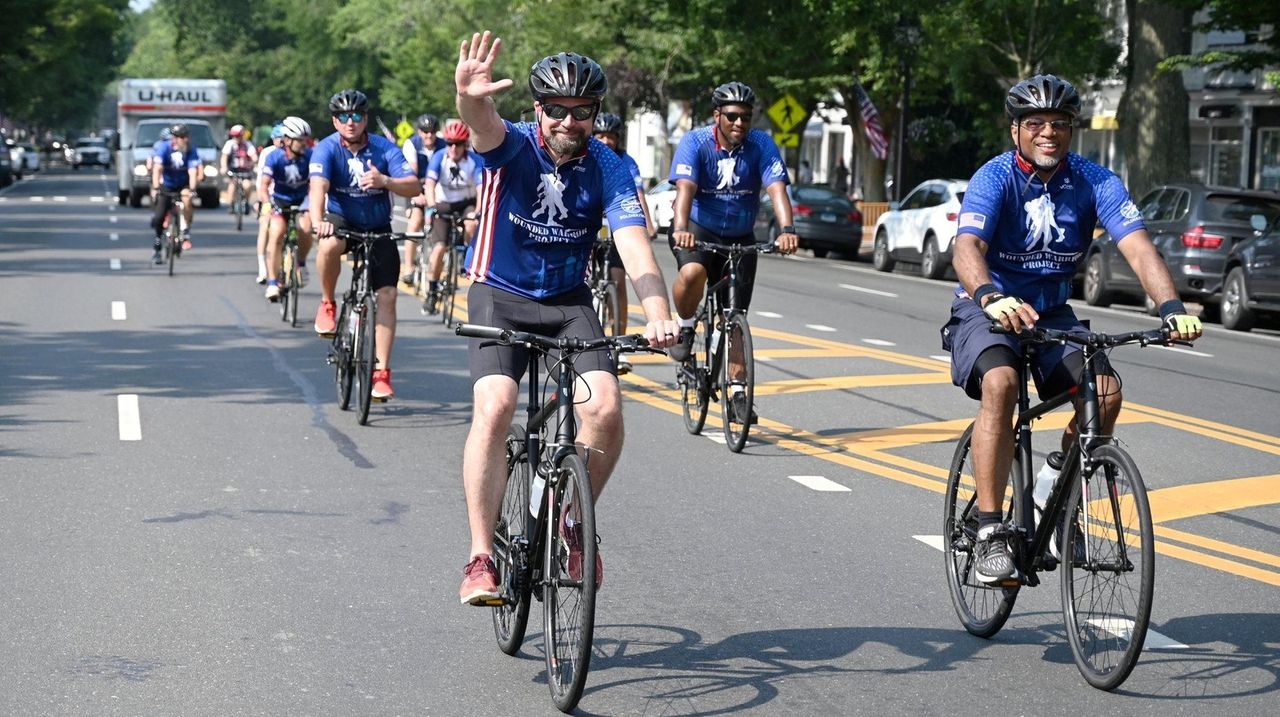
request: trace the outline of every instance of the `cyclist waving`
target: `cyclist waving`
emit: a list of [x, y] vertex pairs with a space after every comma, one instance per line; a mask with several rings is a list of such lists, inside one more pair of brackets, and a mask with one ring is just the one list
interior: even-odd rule
[[[603, 337], [584, 279], [590, 251], [606, 214], [649, 321], [644, 333], [654, 347], [670, 345], [677, 327], [670, 321], [665, 284], [644, 231], [644, 220], [630, 175], [611, 149], [590, 137], [591, 123], [609, 86], [601, 67], [592, 59], [568, 51], [546, 57], [533, 64], [528, 81], [534, 100], [535, 122], [513, 124], [500, 118], [490, 97], [514, 84], [510, 79], [494, 81], [491, 73], [502, 43], [485, 31], [461, 42], [456, 78], [458, 110], [485, 165], [481, 226], [467, 253], [466, 268], [473, 281], [467, 298], [471, 323], [564, 336]], [[464, 449], [463, 476], [472, 546], [459, 594], [463, 604], [484, 605], [500, 596], [493, 559], [493, 532], [505, 490], [505, 436], [517, 402], [519, 383], [527, 361], [521, 347], [487, 346], [472, 338], [469, 348], [475, 414]], [[612, 356], [594, 351], [575, 362], [589, 398], [578, 406], [580, 443], [591, 448], [590, 469], [593, 496], [597, 500], [619, 456], [623, 440], [620, 392]], [[571, 526], [560, 526], [571, 555], [582, 555]]]
[[[987, 162], [970, 180], [958, 221], [954, 264], [959, 280], [949, 322], [943, 328], [943, 347], [952, 353], [952, 381], [980, 403], [971, 441], [980, 523], [976, 573], [981, 581], [994, 585], [1013, 576], [1014, 568], [1001, 526], [1001, 507], [1014, 452], [1012, 418], [1018, 394], [1017, 338], [989, 332], [993, 320], [1010, 330], [1037, 325], [1060, 330], [1084, 329], [1067, 302], [1072, 277], [1088, 246], [1095, 224], [1102, 223], [1155, 302], [1174, 339], [1191, 341], [1201, 336], [1201, 320], [1188, 314], [1176, 294], [1172, 278], [1148, 235], [1139, 212], [1119, 178], [1110, 171], [1068, 150], [1081, 101], [1073, 85], [1052, 75], [1038, 75], [1017, 83], [1007, 94], [1005, 105], [1015, 148]], [[1048, 345], [1040, 351], [1032, 374], [1041, 396], [1055, 395], [1075, 385], [1083, 371], [1082, 355], [1076, 345]], [[1109, 365], [1098, 367], [1103, 433], [1110, 434], [1121, 406], [1120, 390]], [[1062, 440], [1064, 451], [1076, 438], [1076, 421], [1069, 422]]]

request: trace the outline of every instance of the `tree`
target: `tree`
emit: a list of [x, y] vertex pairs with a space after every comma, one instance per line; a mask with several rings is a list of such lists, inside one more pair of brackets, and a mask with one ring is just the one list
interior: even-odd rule
[[1181, 73], [1159, 70], [1161, 59], [1189, 52], [1193, 9], [1187, 5], [1149, 0], [1126, 0], [1129, 28], [1129, 52], [1125, 89], [1117, 112], [1121, 144], [1125, 149], [1129, 190], [1138, 197], [1156, 184], [1187, 179], [1190, 173], [1190, 153], [1189, 104]]
[[[1166, 58], [1161, 64], [1161, 70], [1184, 69], [1195, 67], [1205, 67], [1243, 72], [1266, 69], [1267, 81], [1274, 87], [1280, 87], [1280, 45], [1280, 4], [1250, 0], [1210, 0], [1207, 4], [1208, 20], [1193, 28], [1199, 31], [1243, 31], [1252, 36], [1248, 38], [1250, 45], [1236, 48], [1214, 48], [1193, 54], [1182, 53]], [[1271, 27], [1270, 33], [1258, 32], [1264, 27]]]

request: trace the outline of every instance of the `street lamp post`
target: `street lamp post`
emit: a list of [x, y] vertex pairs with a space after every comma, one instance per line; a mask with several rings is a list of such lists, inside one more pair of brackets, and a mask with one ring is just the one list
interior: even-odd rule
[[916, 50], [921, 38], [921, 32], [917, 21], [912, 17], [900, 16], [895, 31], [896, 40], [901, 49], [900, 60], [900, 69], [903, 79], [903, 88], [898, 122], [894, 174], [894, 199], [899, 202], [903, 199], [907, 185], [905, 177], [906, 167], [905, 157], [907, 144], [906, 138], [910, 101], [911, 75]]

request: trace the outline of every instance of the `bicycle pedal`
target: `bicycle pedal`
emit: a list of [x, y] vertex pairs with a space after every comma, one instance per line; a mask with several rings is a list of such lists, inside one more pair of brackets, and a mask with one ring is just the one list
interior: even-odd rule
[[370, 398], [372, 402], [379, 403], [387, 403], [390, 397], [381, 397], [371, 396]]

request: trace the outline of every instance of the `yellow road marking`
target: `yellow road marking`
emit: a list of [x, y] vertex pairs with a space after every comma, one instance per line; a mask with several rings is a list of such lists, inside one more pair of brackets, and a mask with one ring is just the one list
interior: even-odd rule
[[936, 373], [914, 373], [912, 374], [881, 374], [845, 376], [810, 379], [795, 379], [758, 383], [755, 388], [755, 395], [762, 396], [832, 390], [877, 387], [921, 385], [951, 383], [950, 376]]
[[1232, 479], [1176, 486], [1152, 491], [1148, 494], [1154, 520], [1159, 523], [1196, 516], [1280, 503], [1280, 473], [1246, 478]]

